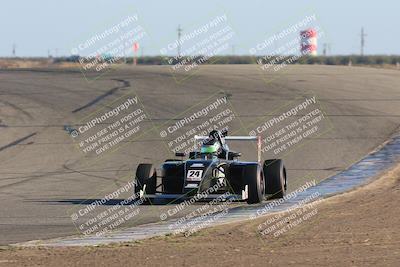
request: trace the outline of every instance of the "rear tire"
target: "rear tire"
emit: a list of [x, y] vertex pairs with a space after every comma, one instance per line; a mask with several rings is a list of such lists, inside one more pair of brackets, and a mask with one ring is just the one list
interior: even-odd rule
[[139, 194], [140, 190], [144, 190], [143, 189], [146, 184], [145, 190], [145, 194], [155, 194], [156, 192], [156, 174], [155, 170], [152, 169], [152, 164], [142, 163], [143, 164], [139, 164], [137, 168], [136, 173], [135, 181], [136, 183], [134, 188], [135, 198], [139, 198]]
[[266, 194], [270, 194], [269, 198], [272, 199], [283, 198], [286, 188], [286, 170], [283, 163], [282, 159], [272, 159], [264, 161], [263, 170], [264, 174], [266, 183]]
[[249, 204], [253, 204], [262, 202], [264, 198], [264, 178], [259, 165], [258, 164], [256, 165], [248, 165], [244, 167], [244, 174], [243, 172], [245, 185], [248, 185], [248, 194], [247, 203]]

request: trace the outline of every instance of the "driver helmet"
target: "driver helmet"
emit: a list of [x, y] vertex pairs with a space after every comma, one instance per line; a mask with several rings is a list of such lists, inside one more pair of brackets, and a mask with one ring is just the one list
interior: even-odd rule
[[208, 154], [217, 154], [220, 149], [220, 144], [214, 139], [212, 139], [202, 145], [201, 148], [201, 153]]

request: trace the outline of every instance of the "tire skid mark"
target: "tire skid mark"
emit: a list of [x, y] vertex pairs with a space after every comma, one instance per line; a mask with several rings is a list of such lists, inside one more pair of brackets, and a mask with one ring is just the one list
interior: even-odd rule
[[[112, 178], [104, 176], [97, 175], [91, 174], [88, 173], [90, 172], [86, 172], [78, 170], [72, 169], [74, 168], [69, 167], [65, 164], [63, 164], [63, 169], [68, 171], [68, 172], [80, 174], [80, 175], [90, 177], [101, 179], [109, 181], [109, 180], [113, 181], [113, 182], [115, 185], [120, 186], [118, 183], [119, 182], [125, 182], [118, 179], [120, 178]], [[101, 173], [103, 173], [102, 171]]]
[[16, 140], [4, 146], [0, 147], [0, 152], [16, 145], [17, 145], [26, 140], [37, 134], [37, 132], [33, 132], [35, 133], [32, 133], [26, 136]]
[[16, 105], [10, 102], [4, 100], [0, 100], [0, 103], [2, 103], [11, 107], [20, 112], [28, 117], [28, 118], [33, 119], [32, 115], [28, 112]]
[[89, 107], [94, 105], [102, 100], [107, 97], [114, 94], [116, 92], [120, 89], [130, 87], [130, 82], [125, 80], [117, 79], [111, 79], [113, 80], [122, 83], [122, 85], [115, 87], [112, 88], [103, 94], [97, 97], [86, 104], [72, 111], [72, 113], [75, 113], [85, 109]]
[[[112, 173], [117, 170], [111, 170], [103, 171], [105, 170], [95, 171], [84, 171], [74, 170], [70, 168], [64, 163], [62, 169], [57, 169], [53, 171], [43, 172], [38, 173], [29, 175], [24, 175], [26, 173], [21, 173], [23, 176], [1, 178], [2, 181], [9, 180], [16, 180], [23, 179], [18, 181], [8, 184], [0, 186], [0, 190], [7, 188], [7, 189], [11, 187], [34, 181], [43, 178], [47, 178], [50, 176], [59, 176], [71, 174], [78, 174], [84, 176], [107, 181], [112, 181], [115, 185], [120, 186], [120, 182], [121, 183], [125, 182], [116, 178], [112, 178], [104, 176], [92, 174], [90, 173], [104, 173], [108, 172]], [[14, 174], [19, 174], [18, 172]]]

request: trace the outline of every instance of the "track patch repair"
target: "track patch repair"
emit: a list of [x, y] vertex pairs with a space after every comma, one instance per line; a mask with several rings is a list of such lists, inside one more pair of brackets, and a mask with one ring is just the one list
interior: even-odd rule
[[[186, 223], [199, 229], [229, 223], [239, 222], [253, 219], [267, 214], [289, 210], [296, 206], [301, 206], [305, 203], [316, 201], [338, 194], [349, 191], [376, 179], [387, 170], [393, 167], [400, 162], [400, 134], [397, 134], [379, 148], [345, 170], [324, 180], [318, 184], [312, 183], [307, 184], [300, 190], [290, 193], [282, 200], [262, 203], [257, 205], [236, 207], [228, 209], [228, 212], [220, 212], [220, 214], [213, 214], [191, 218]], [[167, 221], [156, 223], [140, 225], [122, 230], [108, 233], [102, 236], [81, 236], [26, 242], [12, 245], [14, 246], [95, 246], [113, 243], [134, 241], [173, 233], [173, 226], [178, 223], [177, 219], [172, 219]]]

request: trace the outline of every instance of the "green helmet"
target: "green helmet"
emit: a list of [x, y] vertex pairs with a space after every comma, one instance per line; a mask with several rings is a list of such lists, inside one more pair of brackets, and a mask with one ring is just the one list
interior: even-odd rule
[[220, 147], [219, 143], [215, 142], [214, 144], [204, 144], [201, 148], [201, 153], [217, 153], [217, 152]]

